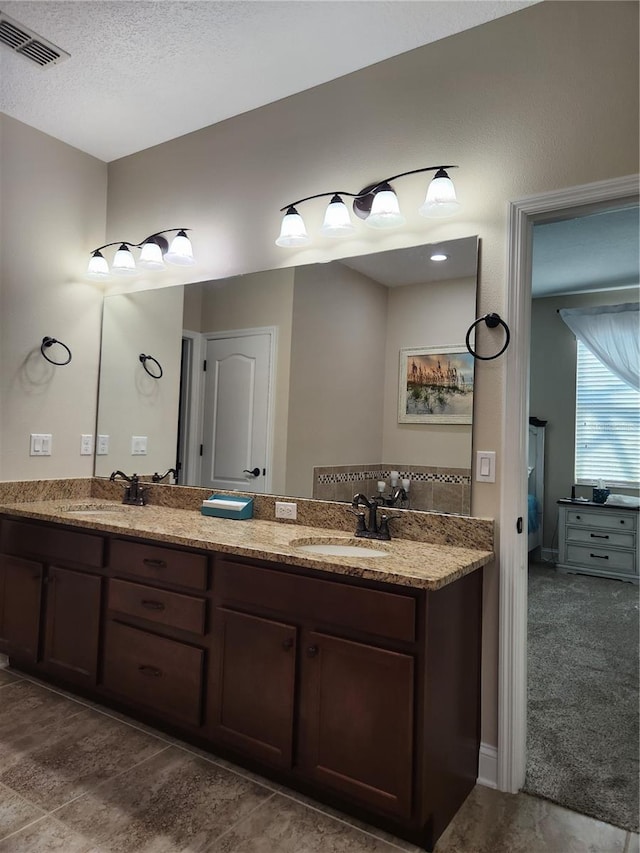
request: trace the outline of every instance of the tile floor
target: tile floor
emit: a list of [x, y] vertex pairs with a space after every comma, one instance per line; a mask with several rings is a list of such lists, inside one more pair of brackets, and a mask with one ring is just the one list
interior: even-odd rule
[[[0, 853], [220, 853], [417, 853], [418, 848], [179, 742], [117, 714], [78, 700], [4, 668], [0, 659]], [[438, 853], [640, 853], [638, 836], [524, 794], [508, 795], [477, 786], [436, 846]]]

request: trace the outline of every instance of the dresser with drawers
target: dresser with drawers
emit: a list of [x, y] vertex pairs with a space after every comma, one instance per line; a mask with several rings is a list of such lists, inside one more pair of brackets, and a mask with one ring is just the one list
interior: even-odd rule
[[559, 554], [556, 567], [559, 571], [594, 575], [639, 583], [640, 537], [638, 528], [639, 514], [638, 508], [617, 506], [587, 502], [575, 502], [561, 499], [558, 503], [558, 520]]

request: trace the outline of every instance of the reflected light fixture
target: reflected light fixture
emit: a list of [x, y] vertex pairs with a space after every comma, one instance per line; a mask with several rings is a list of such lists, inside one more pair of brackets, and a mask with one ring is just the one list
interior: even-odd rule
[[434, 251], [430, 256], [430, 260], [434, 262], [443, 262], [448, 260], [448, 255], [441, 251]]
[[[154, 233], [140, 243], [135, 243], [128, 241], [117, 241], [103, 245], [92, 251], [85, 277], [94, 280], [103, 280], [112, 275], [124, 276], [137, 274], [140, 268], [156, 271], [166, 270], [166, 263], [177, 265], [195, 265], [191, 243], [186, 233], [189, 229], [183, 228], [173, 228]], [[115, 253], [110, 267], [101, 251], [112, 246], [119, 246]], [[131, 249], [141, 249], [137, 264]], [[177, 232], [170, 245], [164, 234], [168, 234]]]
[[275, 242], [278, 246], [288, 248], [307, 245], [312, 241], [296, 206], [317, 198], [331, 197], [319, 233], [328, 237], [346, 237], [354, 233], [356, 229], [342, 196], [353, 198], [353, 210], [369, 227], [380, 230], [399, 227], [407, 221], [400, 211], [399, 201], [391, 182], [405, 176], [425, 172], [436, 172], [427, 189], [425, 200], [418, 211], [420, 215], [429, 218], [441, 218], [454, 215], [459, 208], [453, 183], [446, 170], [458, 167], [453, 165], [442, 165], [421, 168], [397, 174], [364, 188], [360, 192], [336, 191], [315, 194], [290, 203], [280, 209], [284, 214], [280, 233]]

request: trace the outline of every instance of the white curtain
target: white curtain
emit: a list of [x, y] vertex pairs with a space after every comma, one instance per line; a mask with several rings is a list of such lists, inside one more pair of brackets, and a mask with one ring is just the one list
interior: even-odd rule
[[612, 373], [636, 390], [640, 390], [640, 316], [638, 303], [627, 303], [616, 305], [569, 309], [559, 309], [560, 316], [575, 335]]

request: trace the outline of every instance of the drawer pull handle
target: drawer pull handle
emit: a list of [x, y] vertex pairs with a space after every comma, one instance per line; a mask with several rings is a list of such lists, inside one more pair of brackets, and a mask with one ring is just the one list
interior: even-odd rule
[[592, 533], [589, 535], [593, 538], [605, 539], [609, 539], [609, 535], [596, 534]]
[[141, 674], [151, 677], [162, 677], [162, 671], [158, 668], [148, 665], [141, 665], [137, 668]]
[[293, 638], [289, 637], [290, 638], [286, 638], [282, 643], [282, 646], [283, 650], [288, 651], [293, 647], [294, 643], [294, 642]]
[[148, 566], [155, 568], [165, 568], [168, 566], [164, 560], [148, 558], [144, 558], [143, 563]]
[[598, 555], [592, 553], [591, 552], [590, 557], [593, 558], [608, 560], [609, 558], [609, 556], [605, 555]]
[[158, 601], [150, 600], [142, 600], [141, 602], [142, 606], [149, 610], [160, 611], [165, 609], [164, 603]]
[[314, 657], [318, 655], [319, 649], [317, 645], [312, 645], [307, 648], [307, 655], [310, 657]]

